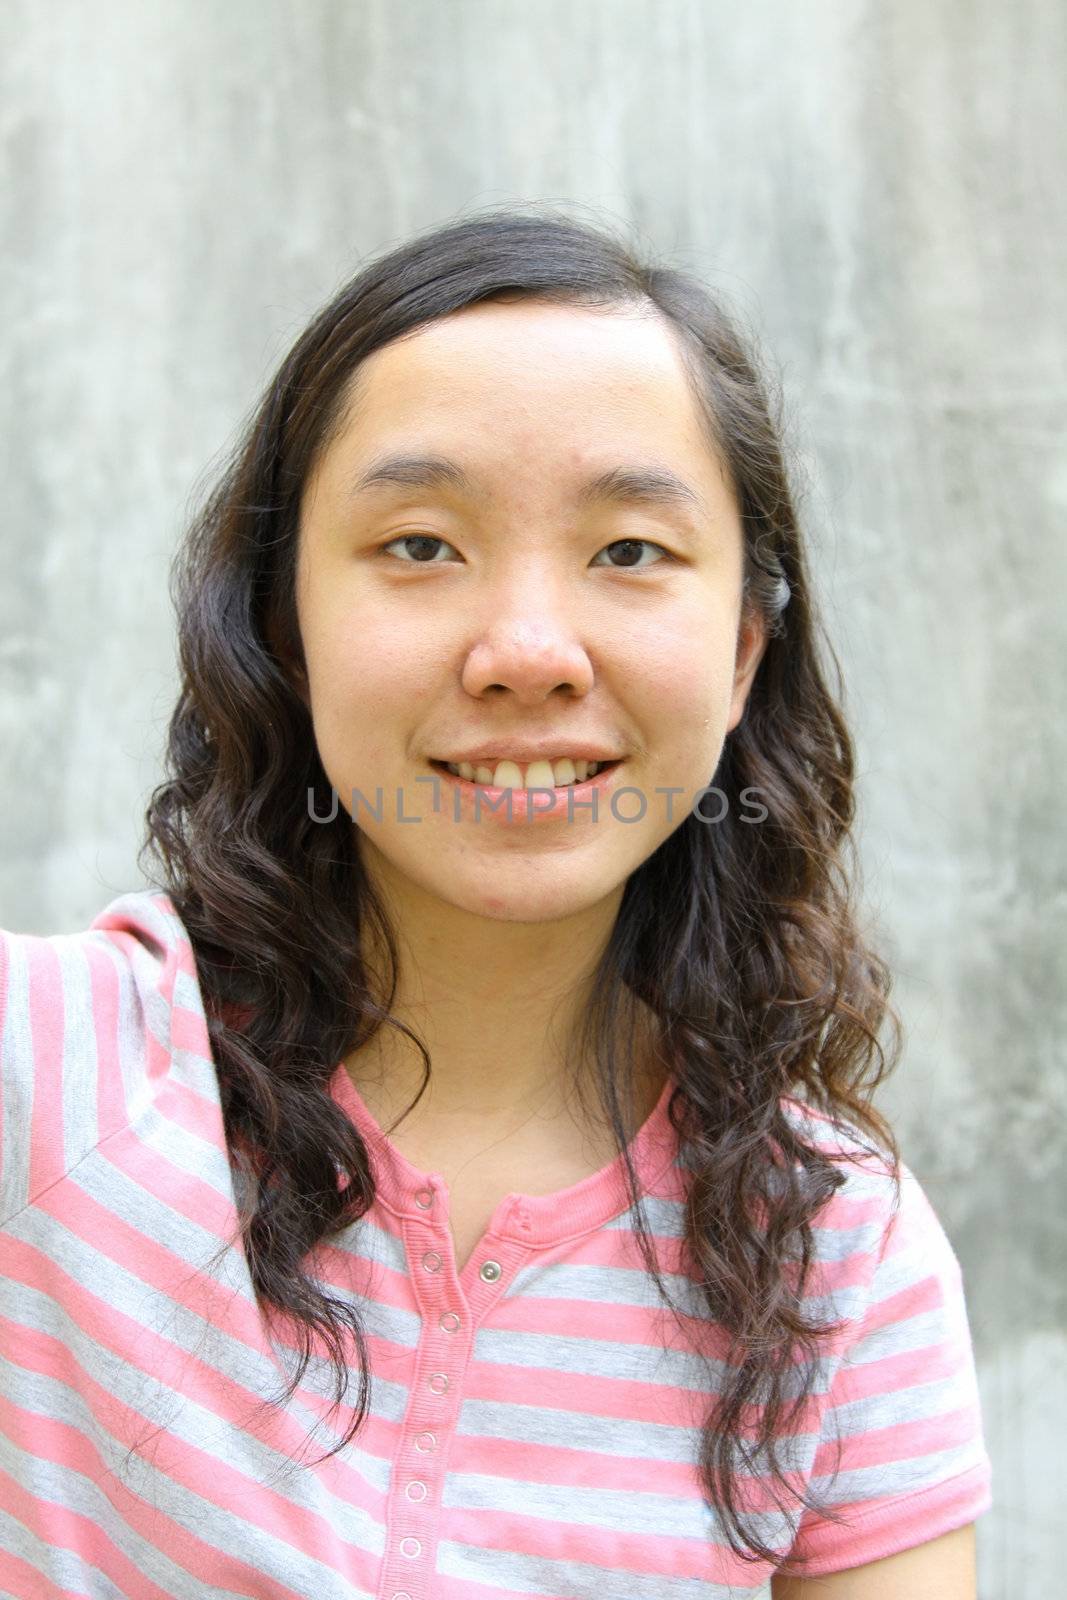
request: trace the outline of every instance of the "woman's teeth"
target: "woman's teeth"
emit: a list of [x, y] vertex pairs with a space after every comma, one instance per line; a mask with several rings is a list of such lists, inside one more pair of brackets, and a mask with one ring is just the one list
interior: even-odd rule
[[582, 782], [595, 775], [606, 763], [575, 761], [566, 758], [555, 762], [540, 759], [529, 764], [524, 768], [510, 760], [501, 760], [495, 766], [445, 763], [450, 772], [465, 779], [485, 785], [510, 789], [525, 788], [555, 788]]

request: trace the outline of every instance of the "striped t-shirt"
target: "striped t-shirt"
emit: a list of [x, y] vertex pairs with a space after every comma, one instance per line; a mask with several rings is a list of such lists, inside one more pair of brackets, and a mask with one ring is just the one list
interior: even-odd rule
[[[239, 1240], [206, 1268], [237, 1221], [218, 1087], [191, 945], [167, 895], [145, 890], [118, 897], [80, 934], [0, 937], [3, 1077], [0, 1191], [0, 1594], [44, 1600], [61, 1597], [445, 1600], [594, 1597], [598, 1600], [721, 1600], [762, 1590], [775, 1567], [739, 1561], [704, 1496], [696, 1464], [701, 1426], [723, 1370], [693, 1351], [653, 1288], [635, 1244], [621, 1160], [556, 1195], [507, 1195], [462, 1272], [456, 1274], [442, 1176], [415, 1170], [379, 1129], [340, 1062], [330, 1090], [366, 1139], [378, 1185], [373, 1209], [321, 1249], [313, 1275], [363, 1314], [372, 1368], [369, 1417], [354, 1443], [322, 1462], [351, 1419], [358, 1378], [331, 1419], [332, 1369], [319, 1355], [288, 1406], [275, 1405], [296, 1359], [272, 1346]], [[919, 1184], [905, 1167], [899, 1210], [882, 1158], [842, 1166], [848, 1178], [819, 1216], [817, 1298], [843, 1329], [821, 1365], [819, 1386], [785, 1459], [849, 1518], [843, 1527], [806, 1512], [767, 1511], [759, 1526], [782, 1554], [805, 1552], [812, 1575], [858, 1566], [966, 1525], [991, 1505], [990, 1482], [959, 1263]], [[666, 1113], [670, 1082], [631, 1147], [671, 1300], [684, 1307], [691, 1282], [681, 1252], [686, 1171]], [[825, 1119], [789, 1100], [787, 1110], [830, 1148], [850, 1148]]]

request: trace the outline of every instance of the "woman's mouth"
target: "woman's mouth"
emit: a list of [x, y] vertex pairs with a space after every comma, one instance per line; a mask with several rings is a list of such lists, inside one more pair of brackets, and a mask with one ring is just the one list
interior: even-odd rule
[[483, 821], [492, 825], [543, 823], [549, 821], [585, 824], [600, 820], [600, 801], [609, 802], [617, 783], [617, 772], [624, 763], [624, 757], [606, 762], [533, 762], [525, 766], [509, 761], [500, 761], [493, 768], [431, 760], [430, 767], [454, 797], [450, 808], [454, 821]]
[[430, 764], [435, 770], [473, 786], [509, 790], [529, 789], [550, 790], [576, 787], [619, 765], [621, 759], [597, 762], [563, 758], [552, 762], [543, 759], [523, 764], [505, 758], [493, 764], [451, 763], [432, 759]]

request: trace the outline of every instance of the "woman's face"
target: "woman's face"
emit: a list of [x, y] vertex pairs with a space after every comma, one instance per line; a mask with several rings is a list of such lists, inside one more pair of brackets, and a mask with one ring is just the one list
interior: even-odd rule
[[[742, 540], [739, 514], [722, 465], [708, 447], [674, 334], [655, 313], [603, 312], [522, 299], [467, 308], [381, 349], [362, 363], [344, 422], [307, 481], [301, 507], [297, 612], [307, 668], [306, 693], [323, 770], [359, 829], [360, 853], [373, 876], [483, 917], [529, 922], [574, 915], [620, 895], [627, 879], [683, 821], [717, 766], [725, 736], [738, 720], [764, 644], [762, 628], [741, 616]], [[556, 764], [586, 754], [619, 761], [581, 784], [582, 768]], [[445, 765], [466, 760], [474, 776], [452, 776]], [[526, 770], [538, 755], [552, 764]]]

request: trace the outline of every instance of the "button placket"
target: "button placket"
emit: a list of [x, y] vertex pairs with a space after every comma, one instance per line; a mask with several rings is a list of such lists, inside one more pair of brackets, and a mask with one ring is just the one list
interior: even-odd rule
[[[443, 1406], [415, 1400], [411, 1419], [419, 1418], [419, 1431], [408, 1437], [408, 1447], [422, 1460], [409, 1462], [418, 1474], [404, 1481], [404, 1503], [410, 1507], [412, 1517], [432, 1516], [431, 1501], [441, 1488], [437, 1481], [453, 1421], [452, 1377], [446, 1368], [463, 1359], [464, 1340], [455, 1340], [455, 1335], [467, 1332], [465, 1316], [447, 1301], [457, 1293], [456, 1268], [452, 1256], [437, 1244], [446, 1238], [447, 1228], [441, 1214], [436, 1186], [425, 1186], [414, 1191], [413, 1203], [425, 1217], [413, 1221], [414, 1232], [409, 1235], [409, 1259], [418, 1263], [414, 1284], [424, 1320], [418, 1363], [431, 1351], [438, 1355], [437, 1368], [425, 1378], [426, 1391], [438, 1399], [448, 1396]], [[412, 1521], [402, 1516], [393, 1549], [400, 1566], [392, 1574], [394, 1581], [404, 1578], [399, 1568], [428, 1557], [432, 1542], [427, 1543], [422, 1524], [415, 1522], [423, 1538], [401, 1531], [405, 1521], [410, 1529]], [[488, 1257], [479, 1264], [476, 1283], [499, 1287], [505, 1273], [502, 1261]], [[392, 1590], [389, 1600], [407, 1600], [407, 1589]], [[491, 1303], [496, 1294], [485, 1291], [485, 1303], [479, 1294], [478, 1304]], [[528, 1232], [528, 1219], [520, 1215], [519, 1225]], [[434, 1237], [427, 1241], [422, 1222]], [[436, 1329], [431, 1319], [436, 1310]], [[422, 1514], [414, 1509], [424, 1505]]]
[[[419, 1363], [424, 1359], [428, 1349], [438, 1356], [435, 1369], [425, 1380], [426, 1388], [435, 1398], [450, 1394], [452, 1384], [449, 1372], [440, 1369], [459, 1355], [452, 1338], [463, 1331], [465, 1318], [447, 1302], [455, 1291], [449, 1287], [448, 1256], [436, 1241], [444, 1239], [445, 1228], [437, 1202], [440, 1198], [434, 1186], [425, 1186], [413, 1192], [414, 1207], [426, 1214], [423, 1220], [432, 1237], [426, 1240], [424, 1228], [416, 1223], [409, 1253], [418, 1275], [414, 1283], [424, 1320]], [[408, 1448], [422, 1460], [408, 1462], [418, 1475], [404, 1481], [404, 1504], [410, 1508], [410, 1515], [401, 1517], [394, 1534], [393, 1557], [402, 1567], [428, 1558], [432, 1542], [427, 1542], [423, 1524], [414, 1521], [421, 1537], [404, 1530], [412, 1528], [412, 1518], [432, 1516], [431, 1503], [438, 1488], [437, 1477], [442, 1444], [441, 1430], [451, 1426], [450, 1415], [428, 1396], [423, 1404], [416, 1401], [411, 1420], [419, 1419], [419, 1431], [408, 1437]], [[453, 1348], [434, 1351], [434, 1343], [440, 1339]], [[392, 1574], [394, 1581], [403, 1576], [398, 1569]], [[394, 1594], [406, 1595], [408, 1591], [401, 1589]], [[436, 1329], [431, 1317], [436, 1312]]]

